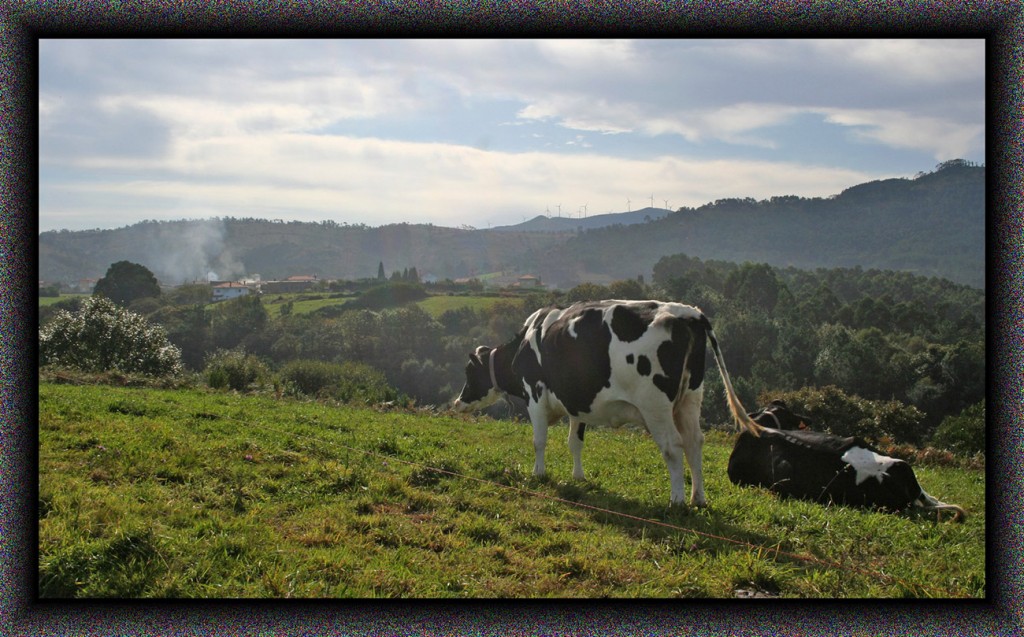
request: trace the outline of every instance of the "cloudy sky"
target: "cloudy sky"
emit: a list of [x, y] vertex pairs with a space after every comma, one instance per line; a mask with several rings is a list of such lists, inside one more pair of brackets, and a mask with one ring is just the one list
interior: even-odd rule
[[696, 206], [725, 197], [826, 196], [871, 179], [913, 175], [954, 157], [984, 162], [984, 41], [974, 40], [42, 40], [39, 46], [39, 230], [123, 227], [139, 221], [225, 216], [380, 225], [401, 222], [482, 228], [517, 223], [541, 214], [576, 216], [658, 207]]

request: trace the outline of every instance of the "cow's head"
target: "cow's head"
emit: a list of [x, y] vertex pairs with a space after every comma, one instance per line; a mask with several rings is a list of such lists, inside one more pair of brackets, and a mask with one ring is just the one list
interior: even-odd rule
[[491, 364], [492, 348], [480, 345], [474, 352], [469, 355], [469, 361], [465, 367], [466, 383], [453, 406], [458, 413], [483, 409], [497, 402], [501, 395], [500, 391], [494, 386]]
[[809, 428], [813, 421], [806, 416], [793, 413], [782, 400], [774, 400], [766, 407], [757, 412], [750, 414], [751, 419], [763, 426], [783, 430], [801, 430]]

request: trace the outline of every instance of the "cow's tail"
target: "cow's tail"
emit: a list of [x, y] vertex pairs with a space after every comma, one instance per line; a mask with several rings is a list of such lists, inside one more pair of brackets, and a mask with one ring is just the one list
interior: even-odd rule
[[732, 416], [741, 431], [747, 431], [758, 437], [764, 427], [752, 420], [739, 400], [733, 387], [716, 337], [708, 319], [702, 315], [703, 322], [705, 326], [707, 335], [710, 341], [716, 362], [724, 384], [728, 405]]
[[953, 511], [953, 520], [960, 523], [966, 516], [965, 510], [959, 506], [942, 502], [922, 490], [921, 495], [913, 504], [916, 507], [928, 511], [935, 511], [940, 518], [944, 511]]

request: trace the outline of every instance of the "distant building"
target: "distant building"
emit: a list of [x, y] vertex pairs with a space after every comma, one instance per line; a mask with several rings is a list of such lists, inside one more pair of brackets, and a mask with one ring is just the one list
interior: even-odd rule
[[265, 294], [278, 294], [302, 292], [312, 287], [318, 282], [318, 278], [314, 276], [300, 275], [302, 276], [291, 276], [284, 280], [270, 281], [261, 281], [261, 291]]
[[236, 298], [250, 294], [252, 290], [248, 286], [238, 282], [225, 282], [212, 285], [213, 299], [214, 302]]
[[82, 293], [91, 293], [95, 287], [99, 279], [85, 278], [87, 279], [80, 279], [77, 284], [70, 286], [73, 288]]
[[539, 277], [531, 275], [518, 276], [517, 283], [518, 287], [523, 288], [535, 288], [542, 287], [541, 281]]

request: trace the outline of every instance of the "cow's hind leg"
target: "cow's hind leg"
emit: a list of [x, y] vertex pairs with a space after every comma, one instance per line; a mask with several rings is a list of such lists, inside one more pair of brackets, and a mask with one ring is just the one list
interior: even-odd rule
[[660, 449], [669, 474], [670, 484], [670, 505], [685, 505], [685, 478], [683, 466], [683, 441], [674, 424], [671, 413], [644, 413], [645, 424], [653, 439]]
[[582, 466], [581, 456], [584, 440], [584, 436], [586, 428], [586, 424], [581, 422], [576, 418], [570, 417], [569, 423], [568, 446], [572, 456], [573, 464], [573, 478], [579, 480], [583, 480], [585, 476]]
[[680, 436], [687, 463], [690, 469], [692, 486], [690, 502], [691, 506], [706, 506], [707, 502], [703, 484], [702, 469], [702, 452], [704, 436], [699, 423], [703, 391], [703, 387], [694, 390], [685, 391], [683, 395], [674, 405], [673, 414], [676, 428]]

